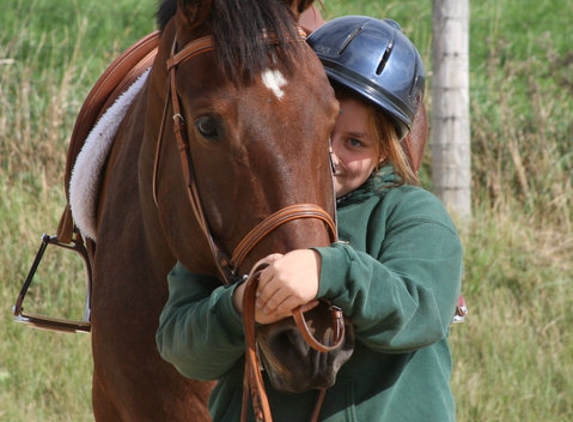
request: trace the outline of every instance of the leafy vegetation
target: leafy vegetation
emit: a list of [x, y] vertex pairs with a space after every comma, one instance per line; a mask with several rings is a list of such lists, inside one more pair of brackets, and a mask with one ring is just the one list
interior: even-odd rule
[[[455, 358], [452, 384], [458, 401], [458, 421], [560, 421], [572, 419], [573, 409], [573, 309], [572, 227], [573, 137], [573, 55], [570, 47], [573, 43], [573, 4], [568, 0], [543, 0], [525, 5], [520, 0], [485, 0], [471, 3], [471, 93], [473, 221], [462, 229], [466, 267], [464, 291], [470, 310], [466, 323], [452, 327], [451, 340]], [[11, 308], [36, 252], [42, 232], [54, 232], [65, 201], [62, 183], [68, 139], [83, 99], [99, 75], [117, 54], [153, 29], [154, 0], [101, 0], [95, 3], [76, 0], [5, 0], [0, 20], [0, 300], [0, 420], [16, 421], [93, 421], [90, 408], [91, 366], [89, 335], [59, 334], [30, 330], [12, 321]], [[346, 14], [363, 14], [396, 19], [421, 50], [431, 79], [431, 1], [324, 0], [326, 19]], [[61, 316], [82, 305], [85, 284], [74, 263], [64, 255], [47, 259], [35, 291], [30, 293], [30, 305], [53, 316]], [[423, 172], [431, 173], [431, 155], [429, 149]]]

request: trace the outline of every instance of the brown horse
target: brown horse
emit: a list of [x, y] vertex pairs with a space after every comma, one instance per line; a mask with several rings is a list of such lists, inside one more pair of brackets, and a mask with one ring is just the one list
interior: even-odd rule
[[[268, 216], [293, 204], [311, 204], [325, 210], [324, 214], [334, 217], [334, 204], [328, 156], [328, 137], [336, 117], [337, 103], [321, 65], [298, 31], [296, 18], [313, 0], [164, 0], [159, 7], [158, 20], [161, 33], [157, 55], [148, 78], [120, 126], [107, 163], [97, 211], [97, 239], [92, 257], [94, 277], [91, 310], [94, 370], [93, 385], [93, 408], [97, 420], [108, 421], [208, 421], [206, 403], [213, 384], [185, 379], [159, 357], [154, 340], [159, 313], [167, 297], [166, 275], [177, 259], [194, 272], [222, 276], [227, 254], [233, 251], [248, 232]], [[246, 252], [234, 274], [245, 274], [257, 260], [269, 253], [328, 244], [332, 237], [321, 218], [295, 218], [262, 236]], [[306, 365], [293, 363], [292, 388], [307, 381], [310, 375], [294, 370]], [[321, 375], [333, 371], [331, 364], [318, 367]], [[305, 347], [298, 339], [291, 347]], [[280, 355], [270, 361], [281, 361]]]
[[[46, 245], [53, 243], [78, 251], [92, 263], [94, 279], [91, 303], [91, 324], [94, 363], [93, 404], [96, 420], [178, 420], [209, 421], [206, 403], [213, 384], [185, 379], [159, 358], [153, 341], [159, 313], [167, 296], [166, 273], [178, 259], [193, 271], [221, 276], [227, 283], [232, 281], [229, 273], [244, 274], [261, 255], [328, 243], [333, 239], [333, 196], [326, 141], [336, 115], [336, 102], [320, 63], [298, 35], [294, 21], [313, 0], [246, 0], [235, 10], [223, 0], [163, 0], [157, 16], [161, 32], [158, 52], [149, 77], [121, 124], [107, 164], [97, 212], [97, 230], [89, 244], [90, 256], [86, 257], [77, 233], [72, 243], [68, 207], [55, 237], [46, 236], [13, 311], [18, 321], [55, 331], [90, 331], [90, 321], [69, 321], [23, 314], [23, 300]], [[337, 369], [350, 353], [352, 340], [348, 334], [342, 347], [321, 356], [306, 344], [292, 320], [284, 320], [258, 333], [258, 341], [270, 356], [261, 356], [271, 379], [279, 379], [282, 389], [295, 391], [332, 385]], [[81, 111], [72, 139], [82, 140], [103, 104], [96, 102], [107, 97], [91, 94], [107, 92], [99, 82], [115, 80], [115, 71], [97, 83]], [[416, 172], [420, 165], [427, 137], [427, 115], [422, 107], [404, 147]], [[133, 61], [146, 47], [127, 59], [124, 55], [109, 68], [123, 64], [137, 65], [115, 90], [141, 72], [144, 61]], [[315, 309], [306, 315], [316, 331], [332, 331], [331, 321]], [[308, 32], [324, 22], [314, 8], [301, 23]], [[69, 193], [69, 176], [81, 144], [71, 142], [65, 186]], [[300, 360], [289, 361], [282, 352], [287, 338]], [[228, 268], [226, 251], [234, 251], [229, 260], [237, 265]], [[145, 39], [145, 43], [155, 43], [156, 34]]]

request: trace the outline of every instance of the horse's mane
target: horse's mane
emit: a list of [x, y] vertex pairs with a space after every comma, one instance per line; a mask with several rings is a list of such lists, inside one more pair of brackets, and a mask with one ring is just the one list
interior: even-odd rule
[[[293, 69], [301, 43], [291, 41], [299, 39], [298, 29], [291, 10], [284, 0], [210, 0], [211, 11], [203, 23], [198, 23], [210, 28], [213, 34], [222, 68], [232, 80], [249, 82], [253, 80], [254, 76], [264, 70], [276, 59], [281, 59], [289, 71]], [[177, 11], [177, 0], [161, 0], [156, 15], [157, 25], [161, 32]], [[281, 57], [269, 55], [269, 49], [267, 44], [260, 42], [264, 30], [276, 35], [277, 39], [276, 45]]]
[[162, 32], [165, 28], [170, 19], [175, 16], [177, 8], [177, 0], [162, 0], [158, 2], [158, 7], [155, 16], [157, 28]]

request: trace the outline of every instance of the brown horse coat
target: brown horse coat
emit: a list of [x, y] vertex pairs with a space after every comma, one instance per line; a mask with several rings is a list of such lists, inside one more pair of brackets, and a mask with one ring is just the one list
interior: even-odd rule
[[[220, 7], [228, 7], [224, 1], [180, 1], [174, 17], [162, 29], [157, 56], [148, 80], [121, 124], [107, 163], [103, 188], [97, 214], [97, 244], [93, 254], [92, 333], [94, 367], [93, 408], [97, 420], [152, 421], [165, 420], [208, 421], [206, 402], [213, 384], [185, 379], [159, 357], [154, 342], [159, 313], [167, 296], [166, 275], [177, 259], [197, 273], [218, 274], [210, 248], [191, 209], [182, 164], [173, 133], [173, 118], [162, 119], [164, 110], [171, 111], [166, 88], [169, 77], [174, 77], [202, 202], [212, 236], [223, 250], [230, 251], [251, 228], [272, 212], [293, 203], [315, 203], [334, 213], [327, 140], [336, 115], [337, 105], [321, 64], [306, 44], [296, 40], [296, 27], [277, 10], [272, 11], [273, 19], [260, 19], [262, 23], [276, 22], [274, 27], [259, 27], [252, 37], [258, 38], [264, 29], [273, 33], [290, 30], [279, 42], [279, 52], [272, 46], [268, 62], [250, 63], [261, 43], [231, 33], [247, 22], [246, 16], [234, 16], [225, 28]], [[328, 232], [320, 221], [305, 219], [279, 228], [260, 242], [246, 259], [240, 273], [247, 272], [257, 259], [271, 252], [283, 252], [295, 248], [329, 244]], [[216, 49], [196, 56], [177, 66], [175, 76], [168, 76], [167, 64], [173, 45], [178, 52], [194, 39], [217, 31], [216, 25], [224, 25], [215, 36]], [[276, 7], [279, 1], [246, 1], [236, 13], [249, 13], [250, 22], [257, 13], [266, 18], [271, 9], [261, 13], [261, 7]], [[281, 83], [265, 83], [259, 75], [270, 67]], [[289, 6], [296, 17], [311, 2], [294, 0]], [[233, 68], [234, 52], [245, 60]], [[167, 1], [162, 7], [171, 8], [175, 2]], [[233, 45], [223, 51], [223, 41]], [[243, 51], [250, 42], [252, 51]], [[229, 79], [229, 66], [235, 71]]]

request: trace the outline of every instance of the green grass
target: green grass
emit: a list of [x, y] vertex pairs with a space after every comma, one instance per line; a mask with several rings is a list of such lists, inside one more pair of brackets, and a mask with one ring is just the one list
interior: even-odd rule
[[570, 306], [572, 272], [570, 260], [572, 246], [570, 233], [559, 232], [557, 228], [536, 228], [537, 223], [515, 214], [485, 212], [478, 210], [472, 227], [465, 237], [466, 275], [464, 291], [470, 308], [467, 324], [453, 327], [452, 342], [455, 360], [453, 384], [458, 402], [459, 421], [568, 421], [573, 414], [571, 395], [573, 391], [573, 366], [571, 362], [573, 347], [573, 337], [569, 328], [573, 320], [573, 311]]
[[[568, 0], [544, 0], [533, 3], [516, 0], [485, 0], [471, 3], [470, 73], [471, 93], [473, 221], [462, 229], [465, 254], [464, 294], [471, 310], [464, 324], [452, 327], [451, 339], [454, 356], [453, 386], [457, 401], [459, 422], [490, 421], [516, 422], [539, 421], [559, 422], [573, 419], [573, 278], [572, 257], [573, 139], [573, 30], [573, 4]], [[0, 24], [0, 310], [0, 421], [93, 421], [90, 408], [91, 373], [90, 336], [48, 333], [29, 329], [12, 321], [11, 309], [36, 252], [42, 232], [54, 233], [65, 202], [62, 183], [68, 138], [81, 103], [98, 76], [118, 53], [153, 29], [154, 1], [110, 0], [91, 2], [76, 0], [4, 0]], [[68, 255], [45, 258], [38, 281], [27, 299], [28, 310], [44, 311], [53, 316], [78, 315], [86, 287], [77, 265]], [[396, 19], [419, 47], [431, 78], [431, 1], [325, 0], [327, 18], [348, 14], [365, 14]], [[426, 175], [432, 171], [429, 149], [422, 172]]]
[[[0, 235], [2, 242], [0, 253], [0, 302], [2, 306], [0, 317], [0, 419], [12, 422], [21, 421], [93, 421], [90, 410], [91, 360], [90, 335], [70, 335], [32, 330], [12, 321], [11, 310], [40, 242], [40, 236], [44, 230], [54, 230], [64, 197], [58, 185], [33, 186], [26, 178], [12, 181], [5, 178], [4, 173], [0, 179]], [[82, 306], [82, 296], [85, 292], [83, 277], [77, 275], [77, 265], [70, 261], [69, 253], [57, 257], [47, 256], [40, 268], [39, 277], [26, 297], [26, 309], [31, 312], [45, 312], [51, 316], [77, 316], [77, 308]]]

